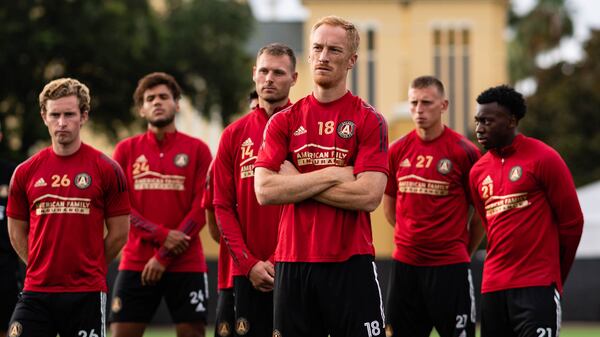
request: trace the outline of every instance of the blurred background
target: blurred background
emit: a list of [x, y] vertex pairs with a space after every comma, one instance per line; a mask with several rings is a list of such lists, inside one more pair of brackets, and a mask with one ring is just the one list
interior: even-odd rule
[[[222, 128], [247, 111], [245, 98], [252, 88], [251, 72], [256, 53], [261, 46], [271, 42], [288, 43], [297, 53], [299, 79], [290, 96], [294, 101], [310, 93], [313, 88], [307, 61], [308, 38], [312, 24], [323, 16], [333, 14], [346, 18], [358, 26], [362, 38], [357, 65], [349, 75], [349, 89], [377, 108], [388, 120], [391, 141], [412, 129], [407, 100], [408, 84], [415, 76], [433, 74], [445, 82], [450, 105], [444, 121], [447, 125], [473, 139], [475, 97], [486, 88], [504, 83], [513, 85], [527, 96], [528, 111], [519, 130], [550, 144], [564, 157], [575, 179], [586, 222], [578, 256], [564, 294], [563, 316], [565, 320], [600, 322], [600, 137], [600, 1], [585, 0], [189, 0], [14, 0], [0, 3], [0, 122], [5, 139], [0, 145], [0, 156], [18, 163], [49, 144], [49, 135], [39, 116], [38, 95], [46, 82], [59, 77], [75, 77], [88, 85], [92, 95], [91, 122], [84, 127], [83, 140], [111, 155], [114, 144], [119, 140], [142, 131], [145, 127], [133, 107], [132, 95], [138, 79], [151, 71], [163, 71], [173, 74], [183, 87], [185, 95], [176, 123], [179, 129], [206, 141], [215, 153]], [[388, 264], [393, 248], [393, 229], [386, 223], [381, 210], [376, 210], [372, 219], [380, 276], [385, 292]], [[217, 247], [204, 230], [201, 235], [211, 270], [212, 289], [216, 283]], [[482, 249], [474, 259], [476, 281], [480, 282], [482, 262], [486, 252]], [[169, 323], [168, 315], [162, 311], [157, 314], [156, 323]], [[214, 300], [210, 310], [214, 314]]]

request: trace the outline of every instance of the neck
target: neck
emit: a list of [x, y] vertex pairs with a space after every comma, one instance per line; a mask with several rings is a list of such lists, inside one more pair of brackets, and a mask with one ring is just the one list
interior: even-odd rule
[[163, 127], [157, 127], [150, 124], [148, 124], [148, 130], [152, 132], [156, 137], [159, 141], [163, 140], [165, 136], [166, 133], [171, 133], [176, 131], [175, 125], [174, 122], [171, 123]]
[[269, 102], [265, 100], [264, 100], [259, 97], [259, 107], [261, 107], [266, 113], [270, 118], [273, 114], [274, 114], [275, 110], [284, 106], [288, 103], [289, 99], [290, 98], [286, 97], [283, 99], [279, 101], [273, 102]]
[[498, 149], [501, 149], [508, 146], [512, 144], [517, 134], [516, 129], [514, 132], [509, 134], [505, 139], [503, 143], [499, 146], [498, 145]]
[[313, 96], [321, 103], [328, 103], [336, 100], [344, 96], [347, 92], [346, 83], [345, 79], [334, 86], [330, 88], [325, 88], [317, 84], [314, 85]]
[[80, 148], [82, 143], [80, 138], [68, 144], [63, 144], [57, 143], [53, 141], [52, 143], [52, 147], [55, 154], [59, 156], [68, 156], [76, 152]]
[[423, 140], [426, 141], [430, 141], [435, 139], [442, 135], [443, 131], [444, 133], [444, 128], [443, 124], [437, 124], [428, 129], [420, 128], [416, 128], [418, 136]]

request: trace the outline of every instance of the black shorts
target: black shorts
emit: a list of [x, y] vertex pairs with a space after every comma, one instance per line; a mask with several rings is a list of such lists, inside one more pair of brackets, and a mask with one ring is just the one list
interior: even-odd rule
[[112, 301], [111, 305], [110, 322], [132, 322], [149, 323], [160, 303], [163, 295], [172, 319], [174, 323], [193, 322], [206, 322], [206, 311], [208, 299], [208, 287], [206, 273], [192, 272], [168, 272], [163, 274], [159, 282], [154, 286], [142, 285], [141, 280], [141, 272], [122, 270], [118, 274], [114, 284]]
[[236, 336], [234, 329], [235, 316], [234, 311], [234, 295], [233, 288], [228, 288], [219, 290], [216, 310], [215, 329], [215, 337], [225, 337]]
[[262, 292], [254, 288], [248, 278], [243, 276], [234, 276], [234, 283], [235, 315], [236, 323], [235, 327], [236, 333], [240, 336], [258, 337], [267, 336], [271, 336], [273, 331], [273, 292]]
[[354, 336], [369, 337], [384, 336], [383, 303], [373, 256], [369, 255], [357, 255], [344, 262], [334, 263], [299, 263], [285, 262], [276, 264], [274, 300], [274, 330], [272, 336], [297, 337], [325, 337], [329, 334], [333, 336]]
[[482, 294], [482, 310], [481, 337], [493, 337], [497, 336], [507, 337], [516, 336], [554, 337], [559, 335], [561, 322], [561, 312], [560, 295], [554, 286], [542, 286], [511, 289]]
[[473, 284], [469, 265], [465, 263], [431, 267], [413, 266], [394, 260], [390, 278], [386, 308], [386, 327], [388, 336], [403, 336], [428, 337], [434, 326], [441, 337], [452, 337], [460, 336], [471, 337], [475, 336], [476, 315]]
[[7, 336], [30, 337], [54, 337], [58, 334], [62, 337], [106, 337], [105, 320], [106, 293], [100, 292], [56, 293], [23, 292], [20, 296], [10, 322]]

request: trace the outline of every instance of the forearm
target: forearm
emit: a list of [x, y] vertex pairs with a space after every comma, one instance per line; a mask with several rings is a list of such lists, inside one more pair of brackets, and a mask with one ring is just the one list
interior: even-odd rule
[[485, 230], [481, 220], [472, 207], [471, 207], [469, 211], [473, 213], [469, 225], [469, 237], [468, 252], [471, 257], [474, 254], [478, 248], [485, 234]]
[[139, 212], [132, 207], [131, 212], [130, 218], [132, 230], [134, 230], [135, 234], [139, 236], [146, 241], [152, 242], [158, 245], [162, 245], [168, 235], [169, 229], [164, 227], [163, 225], [152, 222], [147, 219]]
[[[206, 221], [204, 214], [204, 210], [201, 206], [201, 201], [197, 198], [195, 198], [192, 203], [192, 207], [185, 217], [179, 224], [176, 229], [177, 230], [191, 237], [191, 240], [198, 240], [199, 231], [204, 227]], [[168, 266], [178, 255], [170, 252], [163, 244], [155, 255], [159, 262], [164, 266]]]
[[18, 255], [25, 264], [29, 263], [28, 262], [28, 223], [24, 221], [8, 218], [8, 228], [9, 236], [11, 244]]
[[581, 218], [566, 224], [559, 225], [559, 236], [560, 260], [561, 276], [563, 284], [565, 283], [575, 258], [577, 249], [582, 235], [583, 218]]
[[235, 213], [231, 205], [217, 205], [215, 207], [217, 222], [221, 232], [223, 241], [221, 244], [226, 244], [230, 252], [232, 260], [239, 270], [245, 275], [247, 275], [251, 269], [259, 260], [250, 251], [247, 246], [243, 236], [241, 226]]
[[258, 202], [262, 205], [273, 204], [286, 204], [299, 202], [305, 200], [314, 196], [339, 182], [335, 174], [327, 168], [307, 173], [292, 175], [284, 175], [264, 168], [258, 167], [255, 172], [255, 190]]
[[107, 234], [104, 240], [105, 261], [108, 264], [116, 257], [125, 244], [127, 240], [129, 229], [129, 215], [124, 215], [120, 216], [117, 216], [106, 219]]
[[104, 242], [105, 258], [107, 265], [118, 255], [120, 251], [123, 247], [127, 240], [126, 235], [124, 239], [119, 235], [110, 233], [105, 237]]
[[387, 194], [384, 194], [383, 198], [384, 214], [388, 223], [393, 227], [395, 227], [396, 219], [396, 197], [393, 197]]
[[208, 227], [210, 236], [215, 242], [220, 243], [220, 231], [218, 228], [216, 221], [215, 211], [214, 210], [206, 209], [205, 211], [206, 223]]
[[385, 174], [378, 172], [364, 172], [354, 181], [341, 183], [331, 187], [315, 196], [314, 199], [320, 202], [336, 207], [349, 210], [357, 210], [370, 212], [375, 210], [381, 202], [387, 179]]

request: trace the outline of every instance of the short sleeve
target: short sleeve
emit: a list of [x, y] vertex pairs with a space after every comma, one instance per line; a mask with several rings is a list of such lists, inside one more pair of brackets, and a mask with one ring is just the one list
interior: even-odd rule
[[122, 169], [121, 168], [118, 163], [106, 156], [102, 155], [101, 159], [103, 162], [101, 166], [102, 171], [105, 207], [104, 206], [105, 218], [108, 218], [121, 215], [125, 215], [130, 213], [130, 204], [126, 179]]
[[255, 167], [263, 167], [273, 171], [278, 172], [281, 164], [285, 161], [288, 152], [289, 144], [289, 129], [288, 124], [289, 113], [281, 112], [272, 116], [265, 128], [263, 136], [263, 141], [259, 150], [257, 161], [255, 163]]
[[14, 171], [9, 187], [9, 194], [6, 213], [8, 217], [24, 221], [29, 221], [29, 204], [26, 192], [26, 183], [25, 170], [22, 164]]
[[354, 173], [357, 174], [367, 171], [375, 171], [384, 173], [389, 176], [388, 139], [388, 133], [387, 124], [383, 116], [368, 105], [363, 105], [364, 112], [365, 116], [357, 131], [358, 141], [358, 151], [355, 163]]

